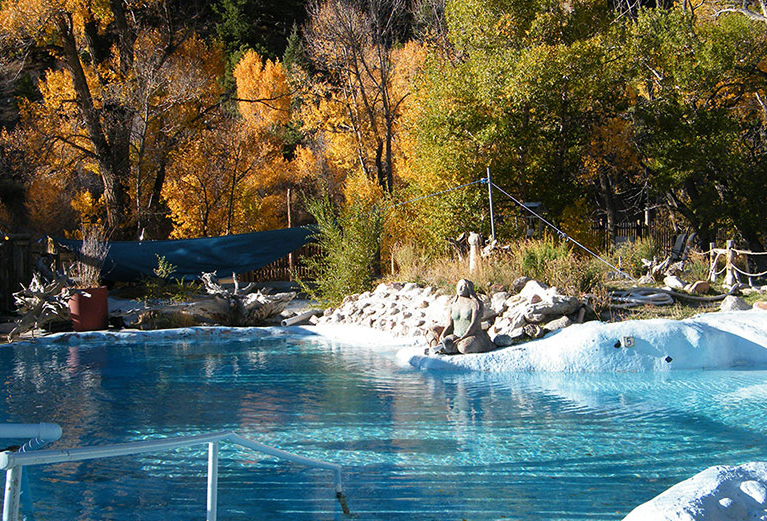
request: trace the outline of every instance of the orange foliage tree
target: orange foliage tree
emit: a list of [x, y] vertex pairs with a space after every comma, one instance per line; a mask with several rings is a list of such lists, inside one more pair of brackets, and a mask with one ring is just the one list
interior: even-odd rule
[[[148, 155], [162, 145], [174, 145], [178, 137], [173, 128], [180, 118], [185, 128], [205, 110], [200, 107], [219, 96], [213, 69], [222, 69], [220, 56], [188, 32], [174, 30], [158, 1], [84, 2], [72, 0], [8, 0], [0, 8], [0, 29], [5, 40], [29, 47], [36, 46], [49, 51], [59, 65], [48, 71], [39, 86], [43, 100], [22, 102], [21, 114], [22, 121], [15, 140], [33, 164], [37, 175], [93, 174], [97, 176], [104, 199], [106, 224], [111, 231], [127, 236], [127, 225], [139, 216], [131, 212], [131, 193], [140, 216], [143, 202], [150, 203], [149, 214], [155, 213], [159, 198], [146, 197], [147, 193], [159, 194], [162, 183], [162, 160], [148, 160]], [[160, 176], [148, 175], [148, 169]]]
[[174, 225], [173, 237], [212, 236], [285, 226], [286, 189], [298, 186], [313, 170], [315, 159], [306, 149], [299, 149], [291, 162], [283, 156], [282, 128], [291, 120], [291, 94], [284, 68], [279, 61], [264, 60], [257, 52], [250, 51], [244, 54], [233, 73], [236, 82], [238, 115], [228, 116], [221, 114], [212, 129], [204, 131], [173, 152], [163, 195], [170, 209]]

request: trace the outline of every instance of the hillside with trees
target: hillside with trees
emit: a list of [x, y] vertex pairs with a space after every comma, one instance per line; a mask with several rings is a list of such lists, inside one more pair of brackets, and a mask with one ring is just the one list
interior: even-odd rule
[[[224, 0], [189, 2], [166, 0], [6, 0], [0, 6], [3, 81], [0, 192], [0, 230], [75, 236], [83, 223], [101, 223], [113, 239], [208, 237], [309, 223], [323, 211], [346, 223], [376, 219], [377, 259], [384, 267], [397, 249], [406, 246], [437, 254], [447, 246], [445, 239], [471, 229], [489, 233], [487, 189], [469, 188], [391, 208], [395, 204], [475, 181], [491, 170], [494, 182], [521, 200], [541, 202], [551, 219], [576, 238], [593, 236], [598, 222], [611, 243], [618, 225], [652, 215], [674, 229], [695, 231], [704, 245], [725, 231], [756, 252], [767, 247], [767, 12], [762, 2], [713, 0], [668, 2], [576, 0], [319, 0], [307, 1]], [[499, 233], [505, 240], [525, 235], [518, 207], [499, 201]]]

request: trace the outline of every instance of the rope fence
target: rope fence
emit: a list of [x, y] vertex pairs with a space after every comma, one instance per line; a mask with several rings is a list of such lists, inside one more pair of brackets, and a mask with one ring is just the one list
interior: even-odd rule
[[[747, 271], [749, 263], [749, 257], [767, 255], [767, 252], [754, 252], [746, 250], [741, 250], [734, 248], [734, 240], [727, 240], [725, 249], [717, 248], [712, 242], [708, 251], [702, 253], [709, 255], [710, 259], [709, 282], [716, 282], [718, 276], [725, 274], [724, 285], [731, 286], [742, 283], [741, 276], [748, 278], [750, 287], [754, 285], [754, 280], [767, 275], [767, 270], [758, 273]], [[746, 269], [742, 269], [735, 262], [738, 257], [745, 257], [745, 263]], [[726, 264], [721, 269], [717, 269], [719, 262], [723, 256]]]

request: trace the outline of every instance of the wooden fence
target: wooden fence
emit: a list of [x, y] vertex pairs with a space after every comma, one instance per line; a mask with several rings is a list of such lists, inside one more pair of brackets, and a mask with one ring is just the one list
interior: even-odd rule
[[35, 243], [29, 235], [0, 235], [0, 312], [7, 313], [15, 309], [12, 293], [21, 289], [20, 284], [28, 285], [32, 277], [32, 269], [34, 264], [33, 253]]
[[[639, 239], [651, 237], [653, 238], [660, 251], [661, 255], [669, 255], [674, 247], [676, 239], [680, 232], [676, 231], [669, 226], [662, 226], [654, 225], [648, 226], [642, 223], [620, 223], [615, 226], [616, 247], [625, 242], [634, 242]], [[610, 249], [608, 242], [607, 232], [605, 228], [595, 224], [592, 226], [591, 231], [598, 239], [598, 243], [603, 252]], [[719, 230], [717, 234], [717, 242], [725, 242], [727, 239], [727, 231], [723, 230]]]
[[258, 282], [282, 280], [293, 280], [295, 275], [304, 280], [310, 280], [314, 278], [314, 273], [307, 267], [303, 261], [307, 258], [316, 256], [320, 254], [320, 248], [316, 244], [310, 243], [297, 250], [291, 254], [275, 261], [268, 265], [247, 274], [243, 275], [242, 280], [252, 282]]

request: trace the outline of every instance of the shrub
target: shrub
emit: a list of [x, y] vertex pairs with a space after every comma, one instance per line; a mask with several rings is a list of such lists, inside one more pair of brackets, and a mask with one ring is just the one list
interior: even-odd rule
[[306, 201], [307, 208], [317, 222], [317, 231], [312, 237], [321, 249], [321, 255], [304, 259], [305, 265], [317, 276], [312, 286], [298, 279], [302, 288], [312, 298], [328, 305], [337, 305], [345, 296], [369, 289], [374, 277], [373, 267], [379, 253], [383, 224], [382, 213], [379, 204], [366, 205], [357, 200], [350, 201], [338, 211], [327, 194], [319, 198]]
[[633, 242], [627, 242], [620, 245], [611, 256], [612, 263], [634, 277], [642, 276], [646, 270], [643, 266], [642, 259], [651, 260], [658, 255], [660, 250], [652, 237], [640, 238]]
[[175, 303], [187, 301], [194, 295], [200, 291], [200, 284], [195, 282], [186, 282], [182, 279], [177, 278], [172, 276], [177, 271], [177, 267], [165, 259], [165, 257], [156, 254], [158, 263], [157, 267], [153, 269], [154, 277], [150, 277], [143, 280], [143, 294], [140, 300], [146, 303], [151, 302], [168, 302]]

